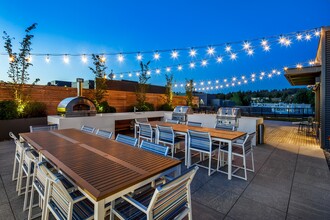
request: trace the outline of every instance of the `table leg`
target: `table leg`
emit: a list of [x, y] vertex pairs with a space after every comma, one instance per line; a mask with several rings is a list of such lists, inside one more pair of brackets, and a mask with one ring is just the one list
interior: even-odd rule
[[174, 177], [177, 177], [181, 175], [181, 164], [180, 164], [176, 166], [176, 169], [174, 173]]
[[228, 165], [228, 180], [231, 180], [232, 174], [232, 141], [229, 141], [228, 144], [228, 157], [227, 161]]
[[188, 164], [188, 137], [187, 133], [184, 134], [185, 138], [185, 154], [184, 152], [185, 156], [185, 160], [184, 158], [185, 162], [185, 166], [189, 165]]
[[94, 203], [94, 219], [96, 219], [103, 220], [105, 217], [105, 201], [103, 200], [101, 200]]

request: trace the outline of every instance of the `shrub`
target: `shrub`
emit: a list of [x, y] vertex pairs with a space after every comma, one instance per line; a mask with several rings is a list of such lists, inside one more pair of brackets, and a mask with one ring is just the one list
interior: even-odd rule
[[15, 102], [11, 100], [6, 100], [8, 101], [0, 101], [0, 120], [5, 120], [18, 118], [17, 106], [16, 102]]
[[47, 115], [46, 107], [45, 103], [37, 102], [30, 102], [25, 106], [22, 117], [23, 116], [25, 118], [42, 117], [46, 117]]
[[173, 111], [174, 107], [173, 109], [173, 106], [168, 103], [166, 103], [162, 105], [158, 108], [161, 110], [166, 111]]
[[112, 106], [109, 105], [107, 101], [104, 101], [100, 103], [98, 107], [98, 113], [114, 113], [116, 112], [116, 108]]
[[134, 111], [134, 107], [138, 108], [137, 109], [137, 112], [151, 111], [155, 111], [155, 109], [153, 104], [148, 102], [146, 102], [142, 105], [133, 105], [128, 108], [128, 112], [132, 112]]

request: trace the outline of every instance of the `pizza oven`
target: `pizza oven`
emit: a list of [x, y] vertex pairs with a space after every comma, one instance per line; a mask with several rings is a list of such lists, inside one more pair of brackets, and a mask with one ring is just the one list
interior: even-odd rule
[[60, 115], [66, 117], [78, 117], [91, 116], [95, 116], [96, 114], [96, 108], [94, 104], [91, 100], [87, 98], [82, 96], [82, 83], [85, 81], [81, 78], [77, 78], [77, 96], [75, 97], [69, 97], [62, 100], [59, 104], [57, 108], [58, 115]]

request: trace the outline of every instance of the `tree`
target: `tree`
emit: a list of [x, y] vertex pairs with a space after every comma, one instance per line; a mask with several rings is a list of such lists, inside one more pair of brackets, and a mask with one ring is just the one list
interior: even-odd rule
[[101, 59], [103, 58], [98, 55], [92, 54], [92, 57], [94, 68], [93, 67], [89, 67], [90, 70], [94, 73], [95, 77], [95, 82], [94, 97], [94, 101], [97, 109], [99, 110], [100, 106], [100, 104], [103, 100], [107, 87], [106, 82], [106, 75], [105, 71], [107, 68], [104, 61]]
[[185, 88], [186, 92], [186, 101], [187, 105], [192, 107], [193, 105], [192, 100], [193, 102], [193, 96], [194, 86], [193, 79], [187, 80], [186, 78], [186, 84]]
[[166, 82], [166, 87], [165, 85], [166, 89], [165, 88], [166, 103], [170, 106], [172, 106], [173, 94], [172, 88], [173, 80], [173, 74], [167, 75], [169, 74], [165, 74]]
[[242, 101], [239, 93], [238, 92], [234, 92], [236, 93], [233, 93], [233, 95], [231, 99], [231, 100], [235, 102], [235, 105], [240, 106], [242, 105]]
[[12, 40], [15, 38], [10, 37], [4, 30], [3, 35], [4, 33], [3, 39], [5, 43], [4, 47], [9, 56], [10, 64], [9, 62], [8, 77], [11, 79], [13, 87], [13, 97], [18, 106], [17, 110], [20, 116], [23, 112], [25, 107], [28, 102], [29, 95], [28, 91], [24, 91], [24, 85], [28, 82], [29, 78], [28, 67], [32, 66], [30, 54], [33, 36], [30, 32], [35, 29], [38, 24], [34, 23], [25, 30], [25, 35], [23, 39], [20, 43], [19, 54], [13, 52]]
[[140, 63], [141, 71], [139, 75], [139, 79], [138, 86], [136, 93], [137, 104], [138, 108], [140, 111], [149, 110], [146, 106], [146, 94], [149, 86], [147, 83], [150, 78], [151, 78], [149, 75], [149, 67], [150, 61], [149, 61], [145, 64], [141, 61]]

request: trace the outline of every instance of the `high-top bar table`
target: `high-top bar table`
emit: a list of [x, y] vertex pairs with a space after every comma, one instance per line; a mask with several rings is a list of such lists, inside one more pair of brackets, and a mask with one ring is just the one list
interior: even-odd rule
[[102, 138], [92, 134], [85, 133], [76, 129], [64, 129], [53, 131], [43, 131], [31, 133], [21, 133], [20, 138], [28, 143], [37, 150], [41, 155], [49, 160], [59, 169], [69, 177], [79, 188], [94, 204], [94, 219], [104, 219], [105, 211], [105, 204], [114, 200], [138, 188], [155, 180], [160, 177], [173, 172], [178, 176], [181, 172], [180, 160], [165, 157], [148, 152], [139, 148], [133, 147], [111, 140]]
[[185, 165], [188, 165], [187, 160], [188, 156], [187, 154], [188, 152], [187, 147], [188, 149], [187, 140], [187, 131], [190, 130], [198, 131], [203, 132], [209, 132], [211, 136], [212, 140], [218, 141], [221, 142], [228, 143], [228, 179], [231, 180], [232, 174], [231, 176], [232, 164], [232, 142], [236, 139], [242, 137], [247, 134], [245, 132], [235, 131], [220, 130], [213, 128], [190, 126], [189, 126], [182, 124], [178, 124], [168, 123], [161, 121], [151, 121], [150, 124], [155, 129], [157, 125], [164, 126], [170, 126], [172, 127], [174, 132], [185, 135]]

